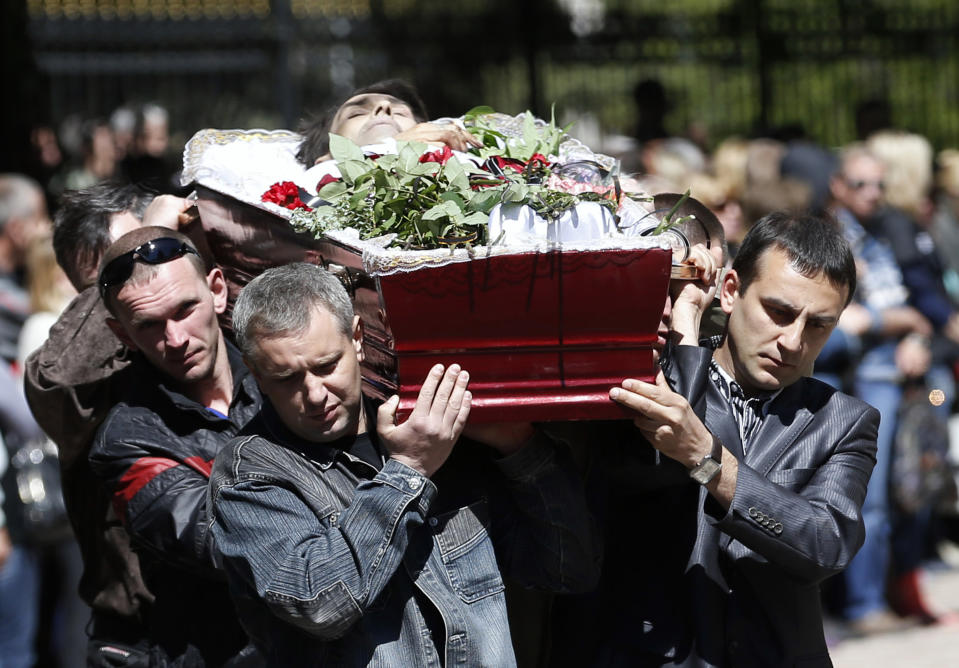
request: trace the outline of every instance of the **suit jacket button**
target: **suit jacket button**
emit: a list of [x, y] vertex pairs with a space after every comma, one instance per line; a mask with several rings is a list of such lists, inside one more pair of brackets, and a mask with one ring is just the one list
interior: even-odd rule
[[748, 515], [749, 513], [750, 517], [755, 518], [759, 515], [759, 513], [755, 507], [750, 507], [748, 510]]
[[773, 532], [777, 535], [781, 535], [783, 531], [783, 527], [782, 523], [776, 523], [773, 528]]

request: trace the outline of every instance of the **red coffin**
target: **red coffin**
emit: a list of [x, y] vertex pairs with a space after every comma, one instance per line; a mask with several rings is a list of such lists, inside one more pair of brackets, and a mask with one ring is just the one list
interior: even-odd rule
[[625, 418], [621, 409], [607, 398], [609, 389], [627, 377], [651, 380], [655, 369], [652, 354], [670, 276], [671, 252], [666, 249], [595, 251], [556, 251], [494, 256], [390, 275], [370, 276], [364, 270], [359, 254], [347, 245], [294, 233], [285, 219], [200, 186], [198, 204], [208, 251], [225, 268], [232, 296], [257, 273], [271, 266], [301, 259], [321, 264], [341, 277], [365, 326], [364, 391], [381, 398], [399, 391], [401, 415], [411, 410], [423, 379], [431, 365], [457, 363], [470, 372], [473, 399], [472, 422]]

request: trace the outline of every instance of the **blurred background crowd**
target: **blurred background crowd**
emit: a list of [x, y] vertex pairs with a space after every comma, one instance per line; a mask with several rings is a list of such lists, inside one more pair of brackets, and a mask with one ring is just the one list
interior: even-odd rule
[[919, 569], [957, 567], [959, 430], [955, 384], [959, 368], [959, 51], [959, 7], [946, 0], [787, 0], [684, 0], [667, 3], [638, 0], [463, 0], [452, 4], [406, 0], [10, 0], [0, 10], [5, 98], [0, 107], [0, 420], [5, 523], [0, 531], [0, 639], [35, 636], [39, 665], [81, 665], [88, 612], [75, 593], [81, 565], [58, 495], [56, 453], [39, 433], [20, 394], [18, 372], [73, 294], [56, 263], [50, 241], [50, 221], [64, 192], [107, 181], [140, 183], [152, 192], [185, 194], [178, 177], [185, 140], [202, 127], [295, 128], [300, 118], [358, 86], [386, 77], [404, 77], [417, 85], [433, 117], [460, 114], [481, 103], [512, 114], [528, 109], [545, 118], [552, 113], [589, 147], [621, 159], [621, 176], [636, 175], [649, 192], [690, 192], [720, 218], [733, 251], [752, 223], [774, 209], [810, 207], [829, 211], [840, 220], [858, 258], [860, 291], [816, 366], [816, 375], [881, 408], [880, 454], [865, 509], [868, 543], [847, 573], [824, 587], [824, 601], [846, 633], [867, 634], [895, 630], [905, 623], [956, 623], [950, 612], [928, 608]]

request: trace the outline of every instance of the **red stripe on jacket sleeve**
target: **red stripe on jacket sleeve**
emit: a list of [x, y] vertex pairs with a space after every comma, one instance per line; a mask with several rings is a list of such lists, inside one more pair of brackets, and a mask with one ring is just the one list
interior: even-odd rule
[[212, 470], [213, 460], [204, 460], [198, 456], [194, 456], [185, 459], [184, 463], [200, 473], [205, 477], [209, 478]]
[[142, 488], [163, 472], [179, 465], [176, 461], [170, 459], [157, 457], [144, 457], [137, 460], [119, 480], [114, 496], [114, 505], [118, 517], [125, 518], [126, 506]]

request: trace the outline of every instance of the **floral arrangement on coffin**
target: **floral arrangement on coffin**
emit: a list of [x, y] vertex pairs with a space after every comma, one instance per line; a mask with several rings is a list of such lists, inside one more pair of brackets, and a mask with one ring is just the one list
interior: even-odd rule
[[293, 210], [301, 210], [312, 211], [314, 210], [303, 202], [300, 195], [300, 190], [296, 183], [288, 181], [274, 183], [261, 197], [261, 201], [266, 202], [270, 202], [279, 206]]
[[[489, 214], [499, 204], [525, 205], [549, 222], [583, 202], [597, 202], [615, 216], [623, 195], [616, 176], [592, 161], [575, 161], [562, 164], [558, 161], [559, 145], [569, 136], [551, 120], [548, 124], [538, 123], [529, 111], [523, 116], [522, 137], [509, 137], [495, 127], [492, 108], [478, 106], [463, 117], [466, 128], [483, 144], [465, 154], [456, 154], [448, 147], [428, 151], [425, 143], [397, 141], [397, 154], [366, 154], [349, 139], [331, 134], [330, 153], [340, 172], [340, 178], [327, 176], [317, 185], [321, 204], [314, 209], [304, 204], [294, 183], [276, 183], [262, 198], [294, 210], [290, 223], [296, 230], [312, 232], [318, 239], [330, 230], [355, 228], [364, 240], [393, 234], [391, 245], [405, 249], [420, 249], [491, 244], [498, 239], [487, 239]], [[649, 198], [627, 195], [636, 199]]]

